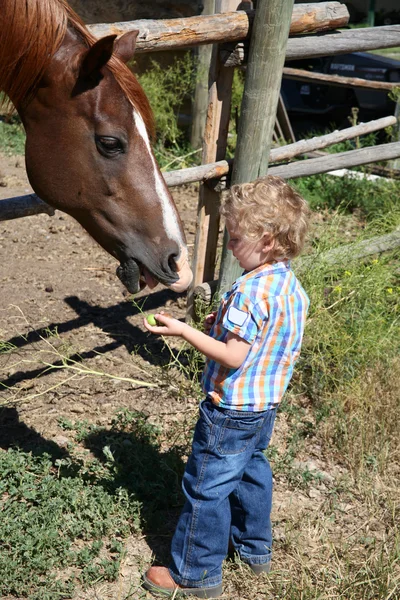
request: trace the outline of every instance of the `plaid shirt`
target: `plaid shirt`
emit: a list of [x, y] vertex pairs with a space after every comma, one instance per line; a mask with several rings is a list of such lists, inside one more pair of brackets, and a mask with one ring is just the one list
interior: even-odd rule
[[246, 273], [236, 280], [231, 290], [224, 294], [210, 335], [217, 340], [226, 341], [229, 330], [250, 344], [249, 352], [243, 364], [238, 369], [229, 369], [212, 360], [207, 359], [202, 379], [203, 390], [215, 404], [227, 409], [249, 411], [264, 411], [275, 407], [280, 401], [291, 379], [295, 362], [299, 355], [309, 302], [307, 295], [287, 263], [279, 262], [273, 264], [265, 264], [250, 272]]

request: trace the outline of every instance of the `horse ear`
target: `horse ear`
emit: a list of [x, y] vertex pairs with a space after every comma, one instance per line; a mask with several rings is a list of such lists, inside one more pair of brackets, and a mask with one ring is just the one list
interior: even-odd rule
[[114, 49], [114, 42], [117, 36], [115, 35], [109, 35], [98, 40], [87, 52], [82, 61], [80, 69], [80, 75], [86, 79], [91, 78], [97, 75], [102, 67], [105, 66], [112, 56]]
[[133, 30], [128, 32], [127, 32], [117, 39], [114, 45], [114, 50], [117, 57], [125, 63], [132, 59], [136, 48], [136, 40], [140, 30]]

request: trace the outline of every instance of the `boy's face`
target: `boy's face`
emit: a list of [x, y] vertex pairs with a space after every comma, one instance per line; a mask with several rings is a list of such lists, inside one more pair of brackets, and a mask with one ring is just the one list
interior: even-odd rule
[[247, 271], [251, 271], [268, 262], [269, 255], [274, 246], [274, 241], [270, 242], [270, 237], [267, 233], [258, 241], [249, 240], [244, 237], [237, 225], [231, 222], [227, 221], [226, 226], [229, 236], [229, 241], [227, 248], [232, 251], [233, 255], [238, 261], [241, 267]]

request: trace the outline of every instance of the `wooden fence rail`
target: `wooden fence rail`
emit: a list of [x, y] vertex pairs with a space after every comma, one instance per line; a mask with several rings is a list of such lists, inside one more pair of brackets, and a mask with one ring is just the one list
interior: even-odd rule
[[334, 170], [359, 166], [366, 164], [394, 159], [400, 157], [400, 141], [391, 143], [354, 150], [306, 160], [291, 163], [286, 165], [271, 167], [268, 171], [269, 174], [279, 176], [283, 178], [296, 178], [329, 172]]
[[[400, 24], [380, 27], [334, 31], [325, 34], [303, 35], [289, 38], [286, 51], [286, 60], [297, 60], [357, 52], [396, 47], [400, 45]], [[245, 41], [234, 45], [226, 45], [222, 50], [224, 64], [228, 67], [238, 67], [243, 66], [247, 63], [248, 45]]]
[[336, 75], [330, 75], [313, 71], [308, 71], [301, 69], [297, 69], [288, 67], [284, 67], [283, 72], [283, 78], [291, 80], [321, 84], [326, 84], [330, 86], [365, 88], [379, 90], [390, 91], [399, 86], [399, 83], [396, 83], [384, 81], [375, 81], [358, 78]]
[[[199, 45], [240, 41], [250, 37], [255, 11], [235, 11], [218, 14], [176, 19], [154, 20], [142, 20], [105, 24], [88, 25], [91, 32], [98, 37], [114, 34], [120, 35], [128, 31], [135, 29], [139, 30], [136, 53], [143, 53], [181, 49]], [[323, 2], [316, 4], [307, 3], [294, 5], [290, 28], [290, 35], [319, 32], [346, 26], [350, 15], [345, 4], [338, 2]]]
[[[400, 45], [400, 25], [391, 25], [378, 27], [337, 31], [321, 33], [326, 30], [344, 27], [348, 21], [347, 7], [337, 1], [315, 4], [297, 4], [294, 8], [290, 32], [291, 38], [287, 41], [286, 60], [300, 59], [395, 47]], [[145, 20], [108, 24], [100, 24], [88, 26], [96, 36], [119, 34], [138, 28], [137, 53], [145, 53], [159, 51], [183, 49], [204, 44], [242, 42], [250, 37], [255, 12], [238, 11], [233, 13], [159, 21]], [[239, 66], [247, 61], [246, 44], [242, 51], [231, 49], [223, 50], [224, 62], [227, 66]], [[310, 33], [313, 35], [298, 35]]]

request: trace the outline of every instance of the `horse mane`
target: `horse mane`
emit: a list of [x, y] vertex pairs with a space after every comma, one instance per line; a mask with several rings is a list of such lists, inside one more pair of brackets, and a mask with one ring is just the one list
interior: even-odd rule
[[[65, 36], [67, 27], [71, 26], [80, 36], [83, 43], [90, 47], [96, 42], [97, 38], [89, 32], [84, 23], [68, 4], [66, 0], [2, 0], [0, 19], [0, 88], [7, 96], [0, 97], [0, 106], [11, 106], [11, 101], [17, 108], [27, 104], [35, 94], [40, 82], [54, 55], [60, 47]], [[147, 97], [135, 76], [123, 62], [113, 56], [107, 65], [124, 93], [141, 115], [150, 134], [154, 134], [154, 124], [153, 115]]]

